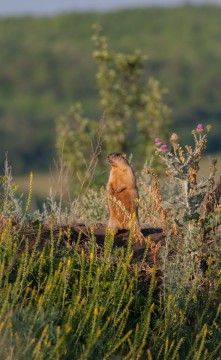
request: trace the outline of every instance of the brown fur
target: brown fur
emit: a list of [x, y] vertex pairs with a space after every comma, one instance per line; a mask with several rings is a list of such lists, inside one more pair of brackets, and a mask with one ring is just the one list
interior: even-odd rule
[[[135, 202], [138, 197], [138, 192], [136, 183], [136, 179], [132, 168], [126, 158], [126, 155], [121, 153], [110, 153], [107, 158], [111, 166], [109, 178], [106, 188], [108, 196], [109, 209], [110, 213], [108, 224], [108, 227], [116, 234], [118, 230], [126, 229], [130, 229], [131, 219], [132, 214], [135, 213], [135, 218], [134, 220], [136, 228], [138, 225], [138, 216], [137, 207]], [[120, 202], [126, 210], [126, 212], [121, 209], [119, 204], [118, 206], [115, 201], [120, 201]]]

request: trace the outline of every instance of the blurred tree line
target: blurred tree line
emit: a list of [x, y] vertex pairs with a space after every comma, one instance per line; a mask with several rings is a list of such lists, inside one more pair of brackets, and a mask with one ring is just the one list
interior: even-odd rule
[[[94, 77], [97, 71], [96, 62], [92, 60], [93, 44], [91, 40], [91, 25], [96, 22], [101, 23], [110, 45], [116, 52], [129, 54], [138, 48], [148, 55], [148, 60], [143, 69], [143, 78], [157, 78], [162, 86], [168, 88], [169, 92], [166, 96], [167, 103], [173, 110], [175, 127], [185, 141], [185, 135], [194, 124], [206, 122], [212, 124], [214, 129], [211, 134], [212, 139], [208, 147], [209, 152], [221, 151], [220, 134], [221, 105], [220, 98], [221, 74], [220, 70], [221, 50], [220, 44], [221, 36], [221, 8], [214, 6], [203, 6], [199, 7], [186, 6], [182, 7], [162, 9], [156, 8], [122, 11], [103, 14], [72, 14], [56, 16], [51, 18], [44, 17], [36, 18], [29, 17], [0, 19], [0, 44], [1, 48], [0, 67], [0, 159], [2, 168], [6, 151], [15, 173], [25, 173], [31, 170], [48, 171], [49, 165], [56, 156], [55, 141], [55, 119], [67, 111], [73, 103], [80, 101], [88, 117], [98, 122], [107, 109], [104, 101], [101, 109], [99, 102], [99, 94]], [[107, 91], [107, 78], [98, 78], [98, 85]], [[133, 60], [139, 60], [139, 53], [135, 51]], [[125, 119], [129, 116], [124, 108]], [[109, 116], [120, 116], [112, 112]], [[115, 74], [119, 64], [115, 64]], [[148, 85], [157, 86], [157, 82]], [[127, 137], [131, 130], [128, 128]]]

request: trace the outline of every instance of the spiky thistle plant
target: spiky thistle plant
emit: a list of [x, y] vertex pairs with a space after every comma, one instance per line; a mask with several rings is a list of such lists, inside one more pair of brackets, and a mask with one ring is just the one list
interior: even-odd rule
[[173, 133], [170, 139], [171, 147], [165, 144], [163, 144], [160, 138], [155, 139], [156, 149], [156, 153], [166, 165], [166, 175], [170, 178], [178, 182], [183, 194], [183, 198], [180, 205], [183, 210], [183, 221], [194, 221], [198, 222], [205, 212], [205, 200], [208, 194], [214, 187], [215, 182], [214, 179], [217, 168], [215, 166], [216, 160], [212, 161], [211, 171], [208, 177], [198, 181], [197, 174], [200, 168], [199, 165], [202, 155], [202, 151], [206, 148], [207, 140], [207, 135], [211, 128], [208, 124], [205, 128], [202, 124], [198, 124], [195, 130], [192, 131], [194, 139], [194, 148], [186, 144], [183, 148], [179, 143], [179, 137], [177, 134]]
[[[195, 275], [199, 273], [202, 269], [202, 261], [206, 264], [211, 251], [218, 251], [214, 235], [217, 231], [218, 225], [221, 224], [220, 200], [221, 194], [221, 183], [215, 184], [216, 166], [216, 159], [212, 160], [211, 166], [211, 170], [207, 178], [199, 179], [200, 160], [202, 156], [202, 151], [206, 148], [208, 134], [211, 128], [209, 125], [204, 127], [203, 124], [198, 124], [196, 128], [192, 131], [194, 142], [194, 146], [185, 145], [181, 146], [179, 142], [179, 136], [173, 132], [170, 138], [170, 146], [166, 144], [159, 138], [155, 139], [156, 153], [166, 166], [166, 175], [170, 179], [166, 187], [169, 193], [165, 194], [165, 205], [168, 209], [167, 215], [172, 224], [176, 225], [177, 235], [172, 234], [174, 239], [173, 244], [176, 253], [182, 254], [182, 268], [186, 266], [192, 267]], [[212, 247], [207, 247], [211, 242], [211, 238], [213, 243]]]

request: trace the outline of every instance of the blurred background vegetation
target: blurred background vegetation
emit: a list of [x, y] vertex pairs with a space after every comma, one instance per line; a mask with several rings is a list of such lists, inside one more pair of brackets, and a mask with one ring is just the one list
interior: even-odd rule
[[49, 185], [44, 183], [53, 161], [57, 156], [55, 146], [55, 120], [69, 109], [72, 104], [78, 101], [82, 103], [85, 115], [98, 121], [102, 118], [103, 109], [100, 105], [98, 88], [95, 77], [97, 70], [97, 65], [93, 59], [92, 24], [96, 22], [101, 24], [110, 47], [116, 51], [129, 53], [139, 49], [149, 57], [145, 64], [144, 72], [147, 79], [152, 76], [159, 80], [162, 87], [170, 89], [165, 100], [173, 110], [173, 130], [179, 133], [183, 142], [189, 142], [190, 132], [198, 123], [211, 124], [213, 127], [207, 148], [208, 154], [221, 154], [221, 104], [220, 100], [221, 74], [220, 66], [221, 58], [221, 6], [188, 6], [164, 8], [149, 8], [117, 11], [105, 13], [73, 13], [48, 17], [0, 18], [0, 163], [3, 170], [6, 152], [15, 176], [20, 176], [20, 180], [31, 171], [42, 176], [41, 189]]

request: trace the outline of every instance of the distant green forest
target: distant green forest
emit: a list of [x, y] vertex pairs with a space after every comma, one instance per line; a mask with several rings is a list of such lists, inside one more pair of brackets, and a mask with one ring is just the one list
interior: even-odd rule
[[211, 124], [213, 128], [208, 146], [208, 152], [221, 152], [221, 25], [221, 7], [211, 6], [184, 6], [173, 8], [148, 8], [136, 10], [126, 10], [102, 14], [88, 13], [74, 13], [52, 17], [38, 17], [4, 18], [0, 19], [0, 160], [2, 169], [6, 151], [14, 173], [20, 174], [35, 171], [47, 171], [56, 156], [55, 143], [55, 119], [75, 102], [81, 101], [86, 116], [99, 120], [102, 115], [95, 77], [96, 65], [92, 58], [93, 45], [91, 40], [93, 23], [99, 22], [102, 26], [111, 48], [116, 51], [133, 52], [139, 48], [149, 59], [144, 66], [147, 79], [152, 76], [160, 80], [161, 86], [168, 88], [167, 102], [173, 108], [174, 128], [185, 139], [190, 130], [198, 123]]

